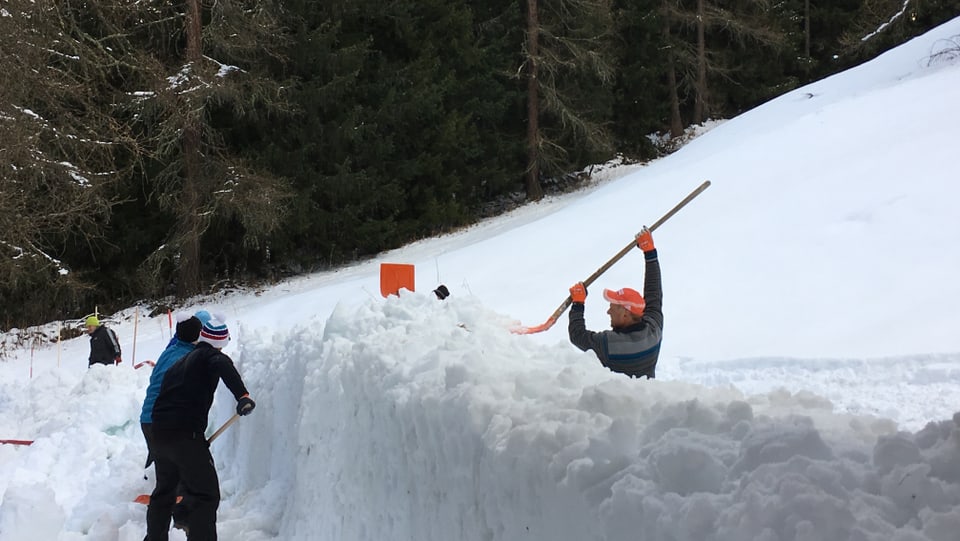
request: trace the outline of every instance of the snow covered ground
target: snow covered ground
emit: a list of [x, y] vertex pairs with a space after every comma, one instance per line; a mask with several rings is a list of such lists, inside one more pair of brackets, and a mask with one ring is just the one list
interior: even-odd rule
[[[861, 67], [792, 92], [712, 130], [664, 160], [627, 169], [589, 190], [532, 205], [462, 232], [414, 244], [367, 263], [288, 281], [273, 288], [200, 300], [194, 305], [227, 313], [234, 341], [225, 351], [234, 358], [259, 407], [213, 443], [221, 479], [220, 538], [234, 540], [514, 540], [527, 539], [699, 541], [957, 541], [960, 524], [960, 410], [960, 213], [956, 212], [960, 62], [927, 63], [946, 38], [960, 35], [960, 18]], [[138, 541], [144, 537], [144, 509], [130, 500], [153, 488], [137, 421], [148, 369], [133, 370], [129, 361], [156, 358], [169, 337], [166, 317], [139, 317], [133, 360], [134, 308], [115, 316], [127, 364], [86, 370], [86, 338], [20, 351], [0, 365], [0, 438], [36, 440], [32, 446], [0, 445], [0, 541]], [[563, 301], [571, 284], [584, 278], [706, 178], [714, 185], [656, 232], [665, 285], [665, 339], [656, 381], [633, 381], [610, 372], [566, 342], [566, 316], [549, 332], [521, 337], [507, 332], [514, 323], [539, 324]], [[606, 328], [602, 287], [641, 286], [642, 258], [631, 254], [597, 281], [587, 302], [588, 327]], [[418, 292], [380, 299], [377, 273], [379, 262], [416, 263]], [[233, 399], [223, 392], [212, 410], [212, 428], [231, 416]], [[453, 295], [441, 303], [429, 292], [442, 281]]]

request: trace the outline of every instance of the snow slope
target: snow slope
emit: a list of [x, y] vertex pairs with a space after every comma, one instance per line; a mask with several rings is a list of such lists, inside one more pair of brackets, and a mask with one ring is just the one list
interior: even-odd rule
[[[235, 342], [228, 348], [259, 406], [213, 445], [221, 476], [220, 537], [233, 540], [497, 540], [540, 539], [956, 541], [960, 520], [960, 392], [960, 284], [960, 219], [952, 204], [957, 192], [954, 143], [960, 119], [960, 63], [926, 64], [941, 39], [960, 34], [960, 18], [858, 68], [782, 96], [707, 133], [675, 154], [584, 192], [556, 198], [446, 237], [416, 243], [371, 262], [287, 282], [269, 289], [197, 301], [197, 306], [227, 312]], [[144, 509], [129, 500], [152, 487], [141, 475], [145, 451], [136, 420], [149, 373], [124, 367], [86, 369], [86, 339], [21, 352], [0, 365], [0, 438], [35, 439], [32, 447], [0, 445], [0, 540], [134, 541], [144, 536]], [[706, 178], [714, 185], [655, 233], [665, 281], [665, 339], [656, 381], [636, 381], [611, 373], [566, 342], [566, 317], [547, 333], [520, 337], [505, 330], [517, 321], [540, 324], [565, 297], [570, 284], [584, 278]], [[608, 326], [598, 288], [642, 285], [640, 254], [631, 254], [597, 281], [586, 306], [589, 327]], [[418, 292], [380, 299], [376, 269], [380, 261], [416, 263]], [[138, 318], [136, 361], [156, 357], [169, 337], [166, 318]], [[133, 309], [115, 316], [128, 362], [132, 359]], [[231, 398], [222, 393], [211, 414], [213, 427], [232, 414]], [[442, 303], [428, 292], [442, 281], [454, 294]]]

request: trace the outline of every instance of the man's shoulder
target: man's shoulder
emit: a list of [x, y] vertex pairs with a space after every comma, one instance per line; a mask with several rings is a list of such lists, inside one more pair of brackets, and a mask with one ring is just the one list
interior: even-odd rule
[[193, 350], [193, 345], [180, 342], [169, 346], [159, 355], [158, 364], [162, 360], [173, 358], [177, 360], [190, 354]]
[[233, 363], [232, 358], [223, 352], [218, 350], [214, 350], [215, 352], [210, 358], [210, 362], [225, 363]]
[[90, 334], [90, 338], [100, 338], [107, 335], [107, 333], [112, 331], [108, 328], [106, 326], [100, 325]]
[[201, 359], [209, 363], [232, 362], [229, 356], [220, 350], [213, 347], [206, 343], [200, 342], [195, 346], [193, 350], [189, 355], [194, 358]]

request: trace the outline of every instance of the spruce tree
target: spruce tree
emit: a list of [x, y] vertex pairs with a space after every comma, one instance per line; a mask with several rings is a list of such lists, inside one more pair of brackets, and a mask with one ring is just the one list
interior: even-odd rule
[[598, 160], [611, 154], [611, 136], [605, 124], [610, 117], [612, 104], [613, 59], [611, 6], [609, 0], [526, 0], [526, 37], [523, 49], [523, 75], [527, 84], [527, 142], [528, 154], [526, 192], [529, 199], [536, 200], [543, 196], [540, 176], [562, 174], [583, 163], [586, 156]]

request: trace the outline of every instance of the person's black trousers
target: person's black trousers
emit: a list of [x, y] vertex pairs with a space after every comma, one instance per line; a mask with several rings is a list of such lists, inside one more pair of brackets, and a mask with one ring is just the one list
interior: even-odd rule
[[219, 483], [213, 460], [203, 433], [171, 432], [159, 430], [154, 426], [152, 448], [156, 471], [156, 483], [147, 512], [147, 541], [168, 541], [168, 534], [179, 485], [184, 497], [190, 501], [187, 523], [190, 541], [217, 541], [216, 517], [220, 496]]

